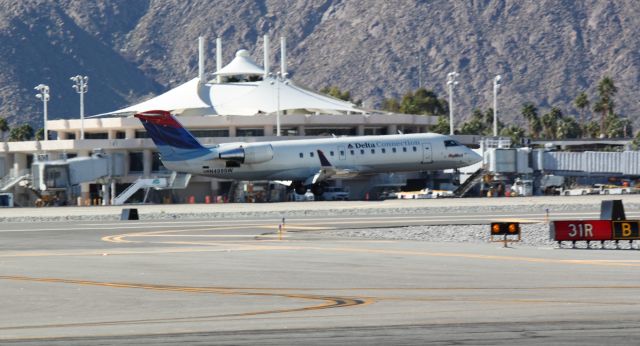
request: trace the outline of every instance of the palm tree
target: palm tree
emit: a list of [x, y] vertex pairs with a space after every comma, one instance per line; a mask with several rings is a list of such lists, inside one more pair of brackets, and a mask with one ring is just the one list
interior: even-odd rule
[[581, 137], [582, 134], [580, 126], [573, 117], [564, 117], [558, 121], [555, 132], [558, 139], [577, 138]]
[[617, 91], [617, 88], [611, 78], [606, 76], [598, 83], [598, 90], [599, 98], [594, 107], [594, 112], [600, 112], [601, 114], [600, 130], [601, 136], [605, 135], [605, 124], [606, 118], [608, 114], [613, 113], [614, 109], [613, 97]]
[[391, 112], [398, 113], [400, 110], [400, 105], [398, 101], [397, 100], [392, 98], [387, 98], [389, 99], [384, 99], [382, 107], [383, 110]]
[[34, 134], [33, 128], [28, 124], [25, 124], [20, 126], [12, 128], [10, 132], [9, 140], [12, 141], [25, 141], [29, 140], [33, 138]]
[[596, 121], [591, 121], [587, 123], [586, 123], [584, 127], [586, 136], [590, 138], [594, 138], [598, 137], [599, 131], [600, 131], [598, 122]]
[[323, 93], [333, 97], [339, 99], [346, 101], [350, 101], [351, 97], [350, 91], [342, 91], [336, 86], [333, 86], [329, 87], [325, 87], [320, 91]]
[[543, 115], [541, 121], [542, 119], [542, 124], [544, 129], [545, 135], [548, 139], [554, 139], [556, 136], [556, 127], [558, 122], [563, 116], [562, 112], [558, 107], [553, 107], [550, 112]]
[[609, 114], [606, 121], [606, 134], [608, 138], [626, 138], [628, 134], [633, 132], [632, 124], [629, 119], [620, 117], [616, 114]]
[[431, 128], [431, 132], [442, 134], [448, 134], [450, 129], [449, 124], [449, 118], [445, 116], [439, 116], [438, 119], [437, 124]]
[[38, 140], [43, 140], [44, 138], [44, 128], [39, 128], [35, 133], [35, 139]]
[[0, 118], [0, 134], [2, 135], [0, 139], [4, 140], [5, 138], [5, 133], [10, 130], [9, 129], [8, 123], [6, 119], [4, 118]]
[[590, 103], [590, 102], [586, 93], [582, 92], [575, 98], [574, 103], [575, 107], [579, 109], [580, 113], [579, 126], [583, 129], [585, 122], [584, 110], [589, 107]]
[[540, 133], [541, 133], [543, 128], [542, 123], [539, 117], [535, 117], [537, 118], [534, 118], [531, 125], [533, 133], [532, 137], [533, 136], [535, 138], [540, 138]]
[[471, 119], [464, 123], [460, 127], [460, 134], [472, 134], [489, 135], [490, 130], [490, 126], [485, 122], [484, 115], [482, 111], [478, 109], [474, 109], [472, 113]]
[[520, 143], [521, 139], [525, 137], [526, 134], [524, 129], [523, 129], [516, 125], [511, 125], [507, 127], [506, 127], [501, 130], [500, 135], [503, 136], [510, 137], [512, 143]]
[[536, 138], [539, 136], [535, 128], [536, 120], [538, 120], [538, 111], [536, 107], [531, 103], [526, 103], [522, 105], [521, 112], [522, 116], [527, 120], [528, 124], [528, 131], [530, 136]]

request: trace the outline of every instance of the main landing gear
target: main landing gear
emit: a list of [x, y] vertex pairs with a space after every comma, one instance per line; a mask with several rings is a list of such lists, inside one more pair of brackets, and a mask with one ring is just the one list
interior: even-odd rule
[[[315, 184], [311, 185], [310, 189], [312, 193], [313, 193], [315, 197], [319, 197], [323, 194], [325, 189], [326, 183], [322, 182], [320, 182]], [[301, 181], [296, 181], [292, 183], [292, 187], [294, 190], [296, 194], [303, 195], [308, 191], [307, 186]]]

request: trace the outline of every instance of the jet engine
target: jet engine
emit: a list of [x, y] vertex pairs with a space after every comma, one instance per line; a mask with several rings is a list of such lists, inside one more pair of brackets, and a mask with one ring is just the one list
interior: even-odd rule
[[251, 144], [253, 145], [241, 146], [236, 148], [223, 151], [219, 153], [219, 158], [223, 160], [249, 164], [266, 162], [273, 159], [274, 154], [272, 146], [269, 144]]

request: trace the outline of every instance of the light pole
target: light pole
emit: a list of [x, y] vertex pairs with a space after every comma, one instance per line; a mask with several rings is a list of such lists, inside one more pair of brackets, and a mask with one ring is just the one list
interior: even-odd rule
[[84, 100], [83, 96], [88, 90], [88, 76], [83, 76], [77, 75], [69, 79], [76, 83], [72, 86], [76, 92], [80, 94], [80, 106], [81, 128], [81, 132], [80, 139], [84, 139]]
[[450, 135], [454, 135], [453, 107], [454, 109], [453, 102], [453, 88], [459, 83], [455, 80], [459, 75], [459, 73], [455, 72], [452, 72], [448, 73], [447, 77], [448, 79], [447, 84], [449, 88], [449, 105], [450, 115], [449, 119], [450, 125]]
[[44, 140], [47, 141], [48, 139], [48, 130], [47, 123], [48, 119], [47, 108], [47, 102], [49, 101], [50, 97], [50, 91], [49, 86], [42, 84], [37, 85], [34, 89], [40, 91], [38, 92], [40, 93], [36, 94], [36, 98], [41, 99], [43, 102], [44, 124]]
[[494, 101], [493, 110], [494, 114], [493, 125], [493, 133], [494, 137], [498, 137], [498, 128], [497, 107], [497, 97], [498, 89], [500, 88], [501, 84], [501, 79], [502, 79], [501, 75], [497, 75], [494, 79], [493, 84], [493, 91]]

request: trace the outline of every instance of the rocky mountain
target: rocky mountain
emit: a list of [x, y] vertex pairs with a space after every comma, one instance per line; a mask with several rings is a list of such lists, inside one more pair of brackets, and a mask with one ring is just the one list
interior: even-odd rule
[[272, 64], [278, 63], [278, 36], [287, 36], [289, 69], [295, 82], [317, 90], [333, 84], [351, 92], [353, 98], [363, 100], [366, 106], [378, 106], [384, 97], [398, 97], [422, 84], [446, 97], [446, 74], [454, 70], [460, 73], [455, 99], [456, 108], [465, 119], [474, 108], [489, 108], [492, 104], [492, 79], [497, 73], [503, 76], [498, 108], [506, 119], [523, 122], [519, 114], [522, 103], [528, 101], [540, 106], [542, 111], [556, 105], [569, 114], [578, 114], [571, 102], [579, 92], [586, 91], [593, 99], [598, 81], [605, 75], [612, 77], [619, 89], [616, 99], [616, 112], [633, 119], [638, 128], [640, 78], [640, 6], [636, 0], [547, 0], [531, 1], [509, 0], [432, 1], [378, 0], [275, 0], [253, 1], [229, 0], [161, 0], [61, 0], [57, 1], [35, 0], [14, 1], [0, 0], [0, 114], [12, 123], [28, 121], [41, 128], [41, 105], [35, 97], [34, 86], [42, 82], [51, 86], [50, 118], [78, 117], [78, 98], [68, 77], [80, 74], [89, 76], [89, 91], [86, 95], [86, 113], [93, 114], [114, 110], [187, 81], [197, 75], [197, 36], [208, 38], [206, 71], [214, 72], [215, 36], [223, 39], [223, 59], [227, 63], [241, 47], [248, 49], [256, 61], [262, 62], [262, 35], [270, 34]]

